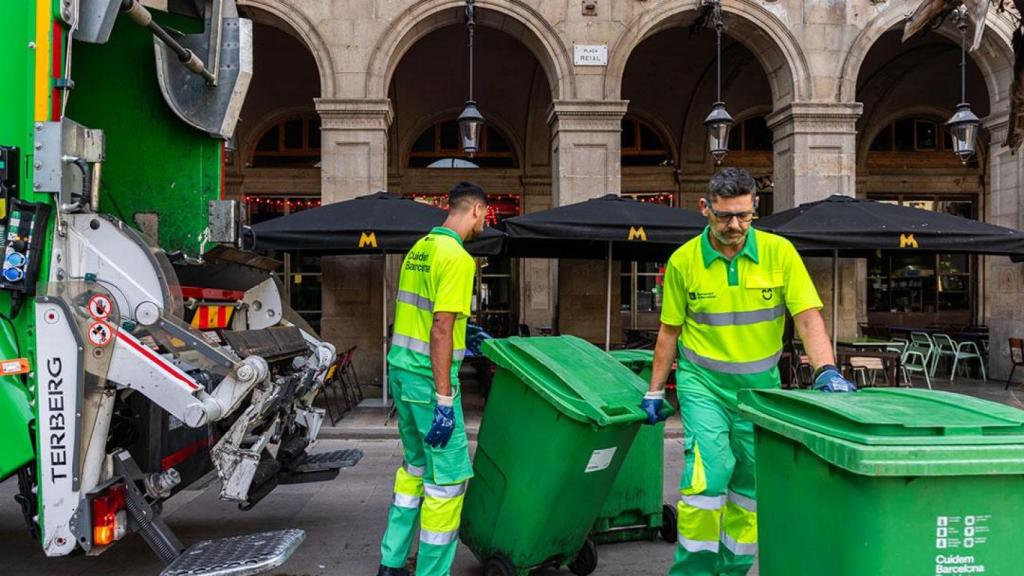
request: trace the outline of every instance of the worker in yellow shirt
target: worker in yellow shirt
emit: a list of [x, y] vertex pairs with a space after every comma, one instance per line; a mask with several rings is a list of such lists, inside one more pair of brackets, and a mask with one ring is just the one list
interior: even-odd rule
[[711, 179], [707, 196], [699, 204], [709, 223], [701, 235], [683, 244], [668, 260], [665, 273], [663, 304], [649, 391], [642, 402], [650, 423], [657, 423], [664, 396], [664, 385], [678, 350], [677, 389], [684, 427], [685, 464], [680, 483], [681, 499], [678, 503], [678, 543], [670, 576], [745, 575], [754, 562], [757, 544], [753, 427], [737, 410], [737, 390], [748, 388], [778, 388], [781, 384], [778, 370], [786, 312], [790, 313], [815, 371], [814, 388], [829, 392], [854, 391], [856, 387], [839, 373], [820, 311], [822, 303], [799, 255], [787, 239], [750, 228], [756, 209], [756, 183], [744, 169], [725, 168]]
[[407, 254], [400, 271], [392, 345], [388, 355], [389, 383], [395, 403], [405, 462], [396, 473], [393, 501], [381, 547], [382, 556], [378, 576], [408, 576], [405, 565], [418, 527], [420, 538], [415, 571], [418, 576], [449, 576], [458, 543], [458, 532], [466, 482], [473, 474], [464, 427], [458, 373], [465, 354], [466, 323], [470, 312], [476, 265], [463, 243], [477, 237], [484, 229], [488, 201], [481, 187], [462, 181], [449, 191], [449, 214], [444, 223], [419, 240]]

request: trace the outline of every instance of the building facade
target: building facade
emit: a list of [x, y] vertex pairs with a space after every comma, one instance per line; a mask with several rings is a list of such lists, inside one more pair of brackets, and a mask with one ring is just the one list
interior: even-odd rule
[[[703, 122], [715, 97], [714, 32], [699, 23], [701, 0], [477, 0], [474, 98], [488, 122], [481, 152], [470, 160], [460, 155], [455, 121], [468, 95], [468, 62], [464, 2], [453, 0], [237, 0], [242, 14], [254, 20], [255, 75], [227, 165], [228, 190], [249, 203], [254, 221], [383, 189], [432, 202], [458, 180], [479, 182], [493, 197], [493, 220], [613, 193], [694, 209], [715, 167], [707, 152]], [[1023, 228], [1021, 157], [1002, 146], [1007, 131], [1014, 20], [992, 9], [981, 48], [970, 55], [966, 72], [967, 99], [984, 124], [978, 156], [965, 166], [953, 156], [942, 126], [960, 100], [959, 33], [950, 22], [902, 44], [903, 22], [918, 0], [721, 0], [725, 22], [722, 96], [737, 123], [724, 164], [748, 168], [759, 180], [762, 214], [836, 194], [877, 199], [962, 215], [1013, 228]], [[838, 332], [855, 336], [859, 324], [919, 326], [985, 324], [991, 329], [991, 371], [996, 378], [1009, 372], [1007, 337], [1024, 333], [1024, 267], [1005, 258], [881, 253], [869, 259], [841, 261]], [[489, 259], [477, 296], [478, 320], [494, 333], [558, 331], [603, 340], [607, 273], [602, 262]], [[284, 278], [292, 302], [340, 349], [358, 346], [359, 369], [365, 380], [379, 379], [384, 266], [391, 278], [399, 266], [380, 257], [288, 259]], [[657, 327], [659, 266], [640, 263], [615, 266], [613, 334]], [[823, 300], [831, 301], [831, 262], [808, 260]], [[583, 46], [598, 55], [589, 62], [575, 58]]]

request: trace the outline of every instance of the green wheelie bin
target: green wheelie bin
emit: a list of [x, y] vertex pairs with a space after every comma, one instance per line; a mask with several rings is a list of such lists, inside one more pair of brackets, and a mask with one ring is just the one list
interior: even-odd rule
[[755, 424], [756, 467], [760, 576], [860, 576], [864, 575], [911, 576], [930, 574], [1024, 574], [1024, 548], [1020, 542], [1020, 527], [1024, 512], [1024, 410], [953, 393], [903, 389], [868, 389], [853, 393], [821, 393], [813, 391], [750, 390], [740, 392], [740, 411]]
[[467, 487], [459, 536], [485, 567], [486, 576], [524, 576], [535, 568], [567, 565], [577, 576], [591, 573], [597, 566], [597, 549], [589, 534], [646, 414], [639, 408], [643, 393], [637, 377], [631, 371], [587, 341], [571, 336], [487, 340], [482, 352], [498, 366], [482, 418], [474, 460], [474, 476]]
[[[644, 426], [639, 430], [594, 526], [593, 537], [599, 543], [621, 542], [654, 538], [659, 535], [666, 541], [672, 543], [676, 542], [677, 523], [676, 508], [663, 503], [664, 455], [664, 436], [665, 422], [652, 426]], [[654, 352], [650, 350], [625, 349], [608, 352], [611, 356], [635, 373], [643, 390], [647, 389], [650, 381]]]

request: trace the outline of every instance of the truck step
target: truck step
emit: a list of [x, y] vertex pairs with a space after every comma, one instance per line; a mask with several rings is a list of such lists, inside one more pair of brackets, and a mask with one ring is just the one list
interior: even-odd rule
[[364, 455], [360, 449], [347, 449], [306, 455], [297, 466], [282, 472], [279, 478], [279, 484], [294, 484], [327, 481], [334, 479], [342, 468], [354, 467]]
[[161, 576], [245, 576], [258, 574], [282, 565], [294, 552], [305, 537], [304, 531], [296, 529], [254, 534], [197, 542], [188, 548], [161, 572]]

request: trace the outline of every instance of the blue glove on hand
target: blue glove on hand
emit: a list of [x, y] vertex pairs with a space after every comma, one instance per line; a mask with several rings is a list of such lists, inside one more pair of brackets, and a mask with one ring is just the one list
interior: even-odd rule
[[662, 409], [664, 401], [664, 391], [659, 392], [648, 392], [642, 401], [640, 407], [647, 415], [646, 424], [653, 425], [661, 421], [665, 420], [667, 416], [662, 414]]
[[444, 397], [439, 395], [437, 404], [435, 408], [433, 420], [430, 428], [425, 438], [425, 442], [429, 445], [436, 448], [444, 448], [448, 443], [454, 430], [455, 424], [455, 418], [454, 409], [452, 405], [452, 397]]
[[817, 390], [827, 392], [855, 392], [857, 389], [854, 383], [844, 378], [839, 371], [834, 365], [826, 365], [819, 368], [815, 373], [813, 387]]

